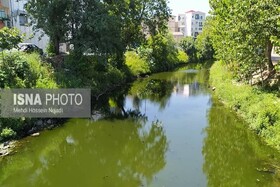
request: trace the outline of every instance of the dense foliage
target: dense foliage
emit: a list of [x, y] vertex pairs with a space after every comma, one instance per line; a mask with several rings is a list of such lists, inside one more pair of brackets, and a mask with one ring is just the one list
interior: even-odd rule
[[267, 70], [269, 74], [275, 74], [275, 68], [271, 59], [271, 52], [273, 45], [278, 45], [277, 41], [279, 41], [280, 32], [279, 25], [279, 11], [280, 1], [270, 0], [261, 1], [257, 0], [210, 0], [210, 4], [212, 8], [212, 18], [210, 23], [212, 26], [212, 37], [213, 43], [216, 53], [216, 57], [226, 62], [231, 65], [236, 77], [240, 80], [249, 80], [254, 72]]
[[0, 88], [56, 88], [57, 86], [53, 74], [52, 68], [48, 65], [42, 62], [39, 55], [34, 53], [32, 54], [28, 54], [20, 52], [7, 52], [4, 56], [4, 61], [0, 63]]
[[202, 35], [206, 33], [213, 46], [215, 52], [215, 56], [219, 61], [212, 66], [210, 74], [211, 84], [216, 87], [215, 94], [228, 106], [239, 114], [247, 121], [249, 126], [269, 144], [280, 150], [279, 140], [280, 120], [279, 94], [272, 94], [271, 89], [279, 90], [279, 72], [277, 63], [273, 63], [271, 57], [272, 48], [279, 46], [280, 34], [279, 23], [280, 19], [279, 14], [280, 1], [270, 0], [258, 1], [260, 0], [210, 0], [210, 4], [212, 8], [211, 15], [208, 19]]
[[182, 39], [179, 44], [180, 48], [187, 54], [189, 58], [189, 62], [204, 62], [208, 60], [212, 60], [214, 57], [214, 51], [211, 34], [212, 34], [211, 26], [208, 24], [209, 20], [210, 19], [207, 19], [202, 33], [200, 34], [195, 38], [188, 36]]
[[150, 73], [150, 70], [149, 65], [147, 59], [146, 59], [142, 57], [135, 51], [127, 51], [125, 54], [126, 59], [125, 62], [128, 67], [131, 71], [131, 73], [135, 76], [143, 75], [146, 74]]
[[[7, 52], [4, 56], [4, 60], [2, 63], [0, 59], [0, 88], [57, 88], [58, 86], [55, 80], [53, 73], [53, 69], [47, 64], [43, 62], [38, 54], [28, 54], [20, 52]], [[31, 125], [31, 119], [20, 118], [18, 119], [14, 118], [12, 119], [4, 118], [0, 118], [0, 141], [12, 138], [21, 133], [26, 126]]]
[[94, 56], [75, 56], [73, 53], [64, 59], [64, 64], [63, 68], [57, 68], [55, 72], [55, 76], [58, 84], [63, 88], [91, 88], [93, 95], [97, 96], [105, 93], [126, 82], [126, 78], [127, 78], [125, 69], [122, 71], [113, 66], [109, 63], [105, 64], [106, 63], [99, 63], [98, 57]]
[[180, 44], [179, 44], [181, 48], [189, 57], [190, 62], [195, 62], [197, 60], [196, 55], [196, 50], [197, 52], [195, 45], [195, 38], [191, 37], [192, 36], [188, 36], [184, 38], [180, 41]]
[[132, 0], [108, 1], [76, 0], [78, 1], [66, 0], [65, 1], [55, 0], [50, 2], [42, 0], [30, 0], [27, 5], [27, 9], [32, 17], [35, 24], [35, 28], [40, 28], [51, 37], [53, 46], [56, 46], [56, 53], [58, 53], [58, 43], [62, 41], [68, 41], [73, 44], [76, 52], [82, 53], [89, 50], [93, 53], [100, 54], [104, 56], [115, 56], [116, 60], [123, 61], [123, 55], [127, 47], [134, 47], [140, 44], [144, 40], [146, 34], [154, 35], [166, 29], [166, 23], [170, 15], [170, 9], [168, 8], [166, 0], [161, 0], [157, 1], [153, 0]]
[[2, 50], [6, 49], [9, 50], [16, 47], [18, 43], [20, 43], [22, 41], [22, 37], [17, 29], [13, 28], [12, 29], [5, 27], [1, 29], [0, 30], [0, 49]]

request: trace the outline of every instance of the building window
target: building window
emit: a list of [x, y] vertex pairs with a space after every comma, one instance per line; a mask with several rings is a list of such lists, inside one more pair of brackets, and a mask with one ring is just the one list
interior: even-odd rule
[[28, 22], [28, 19], [26, 14], [20, 14], [19, 16], [19, 20], [20, 26], [26, 26]]
[[195, 19], [199, 19], [200, 15], [199, 17], [199, 14], [195, 14]]
[[203, 19], [203, 16], [201, 16], [201, 19]]
[[181, 19], [181, 16], [178, 16], [178, 21], [182, 20]]
[[4, 10], [0, 10], [0, 18], [7, 18], [6, 14]]
[[203, 23], [201, 22], [199, 22], [199, 26], [203, 26]]
[[193, 21], [192, 24], [193, 26]]
[[202, 28], [199, 28], [200, 31], [202, 31]]

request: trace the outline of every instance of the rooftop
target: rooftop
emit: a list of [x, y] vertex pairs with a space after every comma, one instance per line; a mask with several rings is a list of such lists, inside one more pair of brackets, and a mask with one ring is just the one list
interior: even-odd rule
[[206, 14], [204, 12], [192, 10], [190, 10], [184, 13], [203, 13]]

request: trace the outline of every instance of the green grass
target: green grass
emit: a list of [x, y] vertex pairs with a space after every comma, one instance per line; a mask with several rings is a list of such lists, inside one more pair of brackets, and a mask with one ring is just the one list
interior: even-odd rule
[[249, 85], [239, 83], [234, 81], [233, 76], [227, 68], [227, 66], [220, 61], [213, 63], [210, 72], [210, 82], [212, 86], [216, 87], [215, 95], [229, 107], [238, 113], [248, 123], [250, 128], [252, 129], [260, 136], [270, 145], [280, 150], [280, 100], [275, 94], [264, 92], [256, 88]]

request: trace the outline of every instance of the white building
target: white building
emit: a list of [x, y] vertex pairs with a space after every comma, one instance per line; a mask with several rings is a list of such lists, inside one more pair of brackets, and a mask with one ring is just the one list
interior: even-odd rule
[[169, 19], [168, 23], [168, 27], [170, 32], [176, 32], [176, 16], [171, 16]]
[[191, 36], [195, 37], [202, 32], [203, 26], [206, 18], [206, 14], [203, 12], [191, 10], [183, 14], [179, 14], [178, 17], [178, 32], [182, 32], [184, 36]]
[[11, 18], [10, 23], [11, 21], [11, 26], [16, 28], [19, 29], [22, 34], [25, 34], [24, 43], [33, 43], [45, 51], [48, 43], [49, 41], [49, 37], [42, 32], [44, 31], [34, 32], [31, 25], [30, 27], [29, 24], [30, 20], [28, 18], [27, 13], [24, 7], [28, 0], [10, 0], [10, 4]]

